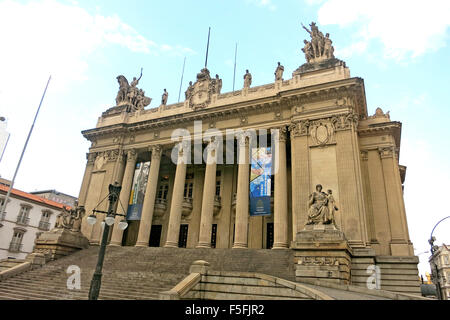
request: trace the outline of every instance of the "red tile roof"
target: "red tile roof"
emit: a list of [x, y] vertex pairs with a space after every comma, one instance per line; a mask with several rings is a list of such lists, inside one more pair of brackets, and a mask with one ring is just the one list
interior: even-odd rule
[[[12, 188], [11, 195], [15, 195], [20, 197], [34, 201], [45, 205], [55, 207], [61, 209], [64, 207], [68, 209], [71, 207], [57, 202], [40, 197], [17, 189]], [[10, 187], [0, 184], [0, 193], [4, 193], [6, 195]]]

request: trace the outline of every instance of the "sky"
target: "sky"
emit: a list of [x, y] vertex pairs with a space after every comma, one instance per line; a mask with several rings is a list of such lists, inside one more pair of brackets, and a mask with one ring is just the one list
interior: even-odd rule
[[[2, 43], [0, 54], [0, 116], [7, 118], [7, 130], [11, 135], [0, 166], [0, 176], [11, 180], [49, 75], [52, 79], [14, 186], [28, 192], [52, 188], [78, 197], [90, 143], [81, 136], [81, 130], [94, 128], [101, 113], [114, 105], [118, 87], [116, 76], [123, 75], [130, 80], [144, 70], [139, 85], [153, 100], [149, 107], [158, 107], [164, 87], [169, 93], [168, 104], [177, 103], [184, 57], [186, 61], [181, 100], [188, 85], [204, 65], [208, 27], [211, 27], [208, 67], [212, 75], [219, 74], [223, 81], [222, 92], [232, 91], [235, 47], [237, 42], [236, 90], [242, 88], [245, 68], [253, 74], [252, 87], [273, 82], [273, 73], [279, 60], [285, 67], [285, 79], [306, 60], [301, 50], [303, 40], [309, 37], [300, 25], [316, 21], [323, 32], [329, 32], [335, 48], [335, 56], [347, 63], [352, 76], [364, 78], [369, 115], [378, 107], [390, 112], [391, 120], [403, 122], [400, 164], [407, 166], [404, 194], [410, 235], [421, 262], [418, 267], [423, 275], [428, 269], [428, 241], [432, 228], [441, 219], [450, 215], [446, 199], [447, 185], [450, 180], [449, 143], [450, 90], [448, 76], [450, 72], [450, 1], [384, 0], [198, 0], [194, 1], [94, 0], [85, 1], [53, 0], [16, 1], [0, 0], [0, 36]], [[438, 244], [450, 242], [450, 218], [440, 224], [434, 233]]]

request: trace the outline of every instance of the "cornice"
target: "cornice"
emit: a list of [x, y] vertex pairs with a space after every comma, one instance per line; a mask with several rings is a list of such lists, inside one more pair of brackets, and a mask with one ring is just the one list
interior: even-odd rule
[[283, 91], [272, 96], [246, 100], [216, 107], [197, 110], [193, 110], [188, 112], [130, 123], [120, 123], [107, 126], [82, 131], [83, 136], [87, 139], [92, 141], [101, 136], [122, 135], [141, 131], [184, 126], [197, 120], [201, 120], [207, 122], [240, 118], [245, 125], [249, 115], [265, 112], [273, 111], [275, 114], [275, 118], [280, 117], [281, 111], [297, 105], [332, 99], [338, 99], [344, 96], [354, 100], [354, 105], [360, 106], [359, 110], [355, 110], [361, 118], [366, 116], [366, 105], [362, 78], [351, 78]]

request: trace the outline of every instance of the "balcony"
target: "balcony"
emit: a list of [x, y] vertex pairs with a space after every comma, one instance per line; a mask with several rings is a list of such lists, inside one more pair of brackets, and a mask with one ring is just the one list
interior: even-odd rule
[[41, 230], [48, 231], [50, 230], [50, 223], [46, 221], [40, 221], [39, 224], [38, 228]]
[[184, 197], [184, 199], [182, 205], [182, 219], [188, 219], [191, 214], [193, 209], [192, 198], [188, 197]]
[[27, 226], [29, 223], [30, 219], [29, 217], [21, 216], [19, 215], [16, 222], [17, 224]]
[[155, 218], [161, 218], [165, 213], [167, 209], [167, 200], [162, 198], [157, 198], [155, 201], [154, 210], [154, 214]]
[[20, 252], [22, 247], [22, 245], [23, 244], [19, 243], [12, 241], [9, 246], [9, 251], [12, 252]]

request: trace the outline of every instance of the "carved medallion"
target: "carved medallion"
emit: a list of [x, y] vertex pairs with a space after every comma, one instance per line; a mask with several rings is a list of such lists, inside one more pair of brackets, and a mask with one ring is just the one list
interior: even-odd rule
[[193, 84], [191, 94], [189, 100], [189, 107], [195, 110], [204, 108], [208, 106], [211, 101], [211, 97], [213, 92], [212, 80], [208, 69], [204, 68], [197, 76], [197, 81]]
[[310, 134], [315, 144], [318, 145], [322, 146], [334, 142], [334, 128], [333, 124], [329, 121], [319, 120], [319, 121], [312, 122], [314, 123], [310, 126]]

